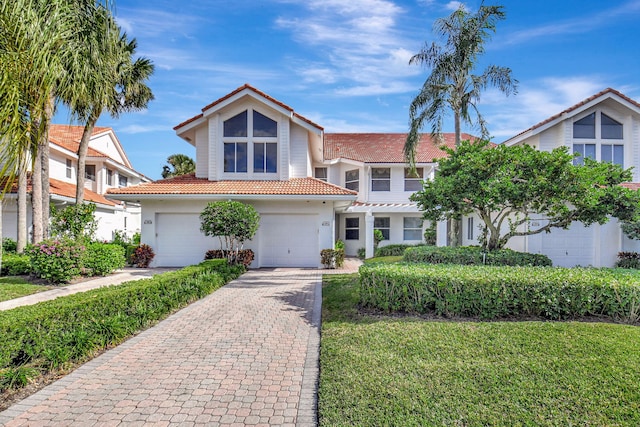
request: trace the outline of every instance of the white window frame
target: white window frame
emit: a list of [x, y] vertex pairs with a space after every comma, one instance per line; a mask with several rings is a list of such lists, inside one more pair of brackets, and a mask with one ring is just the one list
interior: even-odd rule
[[[354, 169], [346, 171], [345, 172], [345, 188], [358, 192], [359, 192], [359, 174], [360, 170], [358, 169]], [[357, 178], [349, 180], [347, 179], [348, 175], [353, 172], [355, 172]]]
[[66, 177], [70, 179], [72, 178], [73, 174], [73, 163], [71, 159], [66, 159]]
[[[128, 177], [124, 175], [120, 174], [118, 174], [118, 187], [127, 187], [128, 185]], [[124, 186], [123, 184], [124, 181]]]
[[[383, 233], [384, 239], [382, 240], [390, 240], [391, 218], [389, 217], [383, 217], [375, 216], [374, 219], [374, 230], [379, 230]], [[387, 220], [387, 225], [379, 225], [379, 223], [383, 221], [381, 220]], [[375, 224], [378, 223], [378, 225]]]
[[314, 170], [314, 177], [325, 182], [328, 182], [328, 168], [326, 167], [315, 167]]
[[[391, 191], [391, 168], [379, 167], [371, 167], [371, 192], [387, 192]], [[382, 176], [382, 177], [374, 175], [374, 171], [381, 171], [379, 172], [385, 171], [388, 176]], [[376, 187], [382, 184], [382, 189]]]
[[[96, 181], [96, 165], [85, 165], [85, 179], [89, 181], [94, 182]], [[89, 170], [91, 168], [93, 169], [93, 173], [90, 173]]]
[[[572, 123], [572, 153], [576, 153], [581, 154], [573, 159], [573, 165], [584, 165], [584, 156], [600, 162], [605, 161], [602, 154], [608, 147], [611, 151], [611, 163], [615, 159], [614, 155], [615, 147], [621, 147], [622, 151], [622, 163], [615, 162], [624, 168], [626, 151], [624, 140], [625, 125], [622, 120], [607, 112], [600, 110], [592, 110], [574, 119]], [[575, 123], [591, 115], [595, 116], [594, 125], [594, 138], [586, 137], [575, 137]], [[603, 126], [602, 122], [603, 116], [619, 124], [622, 128], [622, 138], [602, 138], [602, 131]]]
[[[345, 220], [345, 240], [360, 240], [360, 218], [358, 217], [346, 217]], [[349, 237], [347, 231], [354, 231], [358, 232], [356, 233], [358, 237], [357, 238]], [[348, 224], [349, 220], [354, 220], [358, 224], [355, 226], [351, 225], [350, 227]]]
[[[404, 168], [404, 192], [414, 192], [422, 190], [423, 186], [424, 178], [424, 168], [416, 168], [416, 172], [418, 175], [418, 177], [412, 177], [409, 172], [410, 172], [410, 168]], [[415, 189], [407, 188], [413, 186], [418, 187]]]
[[[403, 217], [403, 241], [422, 241], [422, 235], [423, 219], [420, 217]], [[418, 227], [408, 227], [406, 220], [408, 219], [415, 220], [415, 219], [419, 220], [420, 226]], [[407, 238], [407, 233], [415, 233], [417, 230], [418, 239], [411, 239]]]
[[474, 240], [474, 219], [473, 217], [469, 217], [467, 220], [467, 239], [470, 240]]

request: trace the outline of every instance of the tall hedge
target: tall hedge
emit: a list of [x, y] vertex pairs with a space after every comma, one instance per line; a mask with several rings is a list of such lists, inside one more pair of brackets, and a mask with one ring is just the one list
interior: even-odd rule
[[638, 323], [640, 319], [640, 277], [629, 270], [574, 268], [506, 267], [405, 264], [366, 264], [360, 267], [360, 298], [363, 305], [390, 312], [432, 313], [445, 316], [463, 316], [490, 319], [514, 317], [539, 317], [551, 319], [565, 319], [589, 316], [603, 317], [628, 323]]
[[551, 266], [552, 262], [547, 256], [540, 254], [535, 254], [520, 252], [509, 249], [502, 249], [485, 252], [478, 246], [456, 247], [417, 246], [408, 248], [404, 251], [403, 260], [407, 262], [414, 262], [436, 264], [488, 265], [527, 266]]

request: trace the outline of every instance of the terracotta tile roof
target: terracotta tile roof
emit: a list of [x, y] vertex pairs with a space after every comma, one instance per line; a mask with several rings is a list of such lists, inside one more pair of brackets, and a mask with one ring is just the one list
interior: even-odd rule
[[[51, 124], [49, 130], [49, 140], [55, 144], [72, 152], [77, 153], [83, 131], [83, 126]], [[109, 156], [90, 147], [88, 149], [88, 156], [93, 157], [102, 157], [109, 158]], [[92, 136], [112, 129], [108, 127], [94, 127], [92, 134]]]
[[200, 194], [223, 195], [311, 195], [334, 196], [357, 196], [356, 192], [313, 178], [294, 178], [287, 181], [228, 180], [222, 181], [210, 181], [205, 178], [196, 178], [193, 173], [172, 178], [134, 186], [108, 190], [107, 195], [141, 194], [176, 195]]
[[[331, 160], [341, 158], [370, 163], [405, 163], [403, 149], [407, 137], [407, 133], [327, 133], [324, 137], [324, 160]], [[419, 163], [431, 163], [436, 159], [448, 156], [433, 141], [429, 133], [422, 134], [415, 160]], [[444, 147], [455, 148], [455, 135], [451, 133], [444, 133]], [[476, 140], [474, 136], [464, 133], [460, 136], [464, 140]]]
[[[51, 194], [69, 198], [75, 200], [76, 194], [76, 185], [61, 181], [56, 179], [49, 178], [50, 186], [49, 190]], [[88, 189], [85, 189], [84, 194], [84, 198], [86, 201], [111, 206], [117, 205], [117, 203], [107, 199], [103, 196]], [[10, 193], [17, 193], [17, 180], [8, 191]], [[32, 189], [31, 180], [29, 176], [28, 181], [27, 193], [31, 193]]]
[[571, 112], [585, 105], [598, 98], [610, 93], [615, 95], [621, 98], [635, 106], [640, 108], [640, 103], [628, 97], [615, 89], [607, 88], [599, 92], [568, 108], [544, 120], [521, 132], [505, 141], [505, 143], [521, 135], [536, 129], [554, 121]]
[[632, 190], [640, 190], [640, 183], [628, 182], [627, 182], [619, 184], [623, 187], [628, 188]]
[[322, 127], [294, 111], [291, 107], [281, 102], [248, 84], [244, 84], [230, 93], [209, 104], [201, 109], [202, 113], [195, 116], [177, 125], [172, 129], [177, 130], [186, 125], [203, 117], [203, 113], [207, 110], [212, 108], [226, 100], [247, 89], [287, 110], [299, 119], [323, 131]]

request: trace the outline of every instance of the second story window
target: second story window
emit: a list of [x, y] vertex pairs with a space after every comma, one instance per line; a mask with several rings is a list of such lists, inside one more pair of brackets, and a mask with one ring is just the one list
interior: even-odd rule
[[578, 138], [595, 139], [595, 112], [578, 120], [573, 123], [573, 138]]
[[620, 144], [601, 144], [601, 161], [613, 163], [624, 167], [624, 146]]
[[573, 144], [573, 151], [579, 155], [573, 159], [574, 165], [584, 165], [584, 158], [596, 159], [596, 144]]
[[580, 165], [584, 164], [584, 157], [603, 162], [609, 162], [623, 166], [624, 164], [624, 144], [613, 142], [623, 139], [623, 124], [602, 112], [593, 112], [573, 122], [573, 152], [578, 155], [574, 160], [574, 165]]
[[318, 167], [314, 169], [314, 177], [318, 179], [327, 182], [328, 180], [328, 172], [326, 167]]
[[72, 178], [72, 160], [70, 159], [66, 159], [66, 177], [68, 178]]
[[277, 143], [254, 143], [254, 172], [259, 173], [277, 173]]
[[359, 191], [359, 172], [358, 168], [353, 170], [347, 171], [345, 173], [345, 187], [348, 189], [355, 191]]
[[390, 168], [371, 168], [371, 187], [372, 191], [390, 191]]
[[411, 175], [410, 168], [404, 168], [404, 191], [409, 191], [413, 192], [421, 190], [423, 186], [424, 172], [424, 168], [416, 168], [416, 173]]
[[[223, 123], [224, 171], [228, 173], [277, 173], [278, 155], [278, 146], [277, 142], [278, 130], [277, 122], [255, 110], [249, 109], [230, 118]], [[253, 156], [253, 169], [249, 170], [249, 156]]]
[[601, 139], [623, 139], [623, 126], [622, 124], [603, 113], [601, 113]]
[[96, 177], [96, 169], [95, 165], [86, 165], [85, 168], [85, 179], [91, 181], [95, 181]]
[[113, 186], [113, 177], [114, 173], [113, 170], [107, 169], [107, 185], [112, 186]]
[[224, 143], [224, 172], [247, 172], [247, 143]]
[[127, 187], [128, 183], [128, 177], [120, 174], [119, 173], [118, 180], [119, 187]]

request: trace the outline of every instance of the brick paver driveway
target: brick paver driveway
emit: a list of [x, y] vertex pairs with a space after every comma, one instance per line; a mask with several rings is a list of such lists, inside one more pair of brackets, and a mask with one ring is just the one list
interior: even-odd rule
[[321, 293], [321, 273], [317, 270], [283, 269], [263, 270], [249, 272], [204, 299], [193, 304], [154, 327], [86, 364], [69, 375], [0, 414], [0, 423], [9, 426], [80, 425], [84, 426], [137, 425], [269, 425], [312, 426], [316, 424], [316, 393]]

